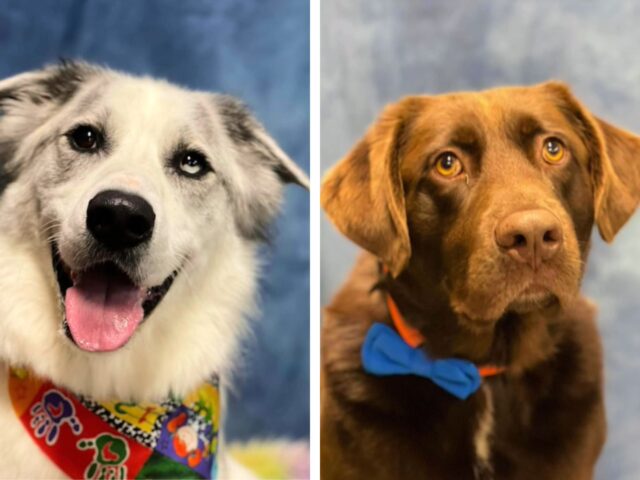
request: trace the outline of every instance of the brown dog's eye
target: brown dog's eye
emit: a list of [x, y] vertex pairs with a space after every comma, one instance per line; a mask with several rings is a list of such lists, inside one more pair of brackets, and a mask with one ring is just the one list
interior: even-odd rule
[[450, 152], [445, 152], [438, 157], [435, 164], [435, 167], [438, 174], [444, 177], [450, 178], [454, 177], [458, 175], [462, 172], [462, 163], [454, 153]]
[[561, 141], [555, 138], [549, 138], [544, 141], [543, 150], [542, 154], [544, 159], [547, 163], [554, 164], [558, 164], [564, 159], [565, 155], [565, 148]]

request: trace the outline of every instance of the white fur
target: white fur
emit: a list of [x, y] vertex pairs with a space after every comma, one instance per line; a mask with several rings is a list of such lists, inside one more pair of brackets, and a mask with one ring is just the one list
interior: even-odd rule
[[[158, 401], [173, 393], [182, 396], [215, 373], [225, 382], [231, 375], [239, 343], [247, 328], [246, 317], [253, 312], [257, 273], [256, 242], [242, 236], [236, 225], [243, 208], [234, 209], [233, 189], [223, 188], [223, 181], [241, 194], [244, 186], [257, 178], [271, 195], [263, 201], [272, 209], [279, 203], [280, 185], [272, 171], [258, 165], [255, 171], [247, 171], [246, 158], [237, 158], [242, 149], [228, 136], [210, 95], [181, 89], [163, 82], [132, 77], [84, 65], [80, 66], [87, 74], [72, 99], [59, 105], [51, 102], [8, 101], [0, 118], [0, 141], [14, 141], [18, 147], [8, 166], [20, 168], [17, 178], [0, 196], [0, 467], [2, 478], [58, 478], [62, 473], [40, 452], [14, 414], [7, 396], [7, 365], [26, 367], [75, 393], [99, 399], [122, 399], [136, 401]], [[63, 334], [57, 284], [52, 267], [48, 238], [55, 238], [65, 264], [80, 270], [90, 264], [85, 223], [87, 203], [96, 193], [113, 187], [143, 196], [156, 211], [156, 223], [151, 243], [138, 268], [130, 273], [143, 287], [157, 285], [177, 268], [181, 270], [169, 292], [124, 348], [108, 353], [86, 353], [75, 346]], [[187, 141], [212, 159], [216, 172], [198, 185], [167, 172], [166, 158], [177, 141]], [[109, 154], [99, 158], [82, 157], [71, 151], [64, 133], [78, 123], [104, 122], [114, 140]], [[0, 100], [3, 89], [16, 88], [38, 95], [43, 91], [36, 81], [56, 71], [51, 69], [18, 76], [0, 83]], [[222, 455], [219, 470], [222, 478], [250, 478], [248, 473]], [[262, 129], [258, 134], [303, 184], [303, 176]], [[63, 172], [61, 157], [74, 166]]]
[[478, 478], [493, 478], [493, 470], [491, 462], [491, 438], [493, 434], [494, 424], [494, 415], [493, 396], [490, 388], [485, 383], [481, 390], [484, 395], [486, 403], [483, 411], [478, 416], [478, 422], [474, 436], [474, 445], [476, 457], [476, 461], [474, 469], [475, 476]]

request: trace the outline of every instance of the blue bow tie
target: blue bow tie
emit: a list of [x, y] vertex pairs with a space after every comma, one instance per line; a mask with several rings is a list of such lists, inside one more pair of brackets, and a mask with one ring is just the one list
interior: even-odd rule
[[481, 384], [481, 376], [475, 364], [468, 361], [454, 358], [448, 359], [430, 359], [423, 350], [409, 346], [393, 329], [386, 325], [379, 323], [374, 323], [367, 333], [361, 352], [361, 356], [364, 369], [367, 373], [380, 376], [401, 375], [414, 375], [427, 378], [449, 393], [460, 399], [465, 399], [477, 390]]

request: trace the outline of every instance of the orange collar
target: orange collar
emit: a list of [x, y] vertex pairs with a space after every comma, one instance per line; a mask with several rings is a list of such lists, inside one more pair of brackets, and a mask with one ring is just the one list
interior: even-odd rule
[[[391, 318], [396, 329], [401, 337], [407, 344], [413, 348], [415, 348], [421, 345], [425, 342], [424, 336], [416, 329], [407, 324], [391, 296], [387, 294], [386, 297], [387, 304]], [[507, 368], [491, 365], [478, 366], [478, 371], [481, 377], [488, 377], [498, 375], [504, 372]]]

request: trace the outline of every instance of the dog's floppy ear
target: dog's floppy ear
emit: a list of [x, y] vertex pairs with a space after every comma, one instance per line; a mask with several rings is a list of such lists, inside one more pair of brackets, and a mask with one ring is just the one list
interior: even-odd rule
[[75, 92], [79, 84], [90, 72], [90, 66], [83, 64], [67, 62], [58, 65], [35, 71], [20, 74], [0, 81], [0, 194], [18, 177], [22, 160], [28, 157], [31, 152], [20, 148], [25, 138], [47, 121], [61, 104], [68, 100]]
[[279, 209], [282, 183], [293, 183], [309, 190], [309, 179], [305, 173], [278, 145], [242, 102], [233, 97], [225, 95], [214, 95], [214, 101], [228, 135], [238, 152], [238, 160], [242, 166], [245, 174], [238, 196], [234, 199], [238, 210], [236, 217], [240, 231], [249, 238], [263, 239], [267, 236], [268, 226]]
[[601, 237], [610, 243], [635, 211], [640, 200], [640, 137], [611, 125], [591, 114], [571, 93], [567, 86], [559, 82], [549, 82], [543, 86], [549, 89], [560, 99], [560, 104], [565, 114], [578, 129], [589, 149], [591, 175], [594, 191], [595, 218]]
[[406, 140], [408, 119], [421, 104], [420, 97], [409, 97], [397, 103], [387, 106], [377, 120], [355, 147], [328, 172], [323, 181], [321, 191], [321, 203], [328, 217], [343, 234], [360, 246], [378, 257], [395, 277], [399, 275], [410, 259], [411, 247], [406, 215], [405, 195], [400, 168], [402, 147]]
[[226, 95], [216, 95], [216, 101], [221, 113], [225, 127], [233, 142], [244, 151], [259, 158], [263, 165], [270, 167], [284, 183], [295, 183], [306, 189], [309, 189], [309, 178], [277, 144], [267, 133], [262, 125], [254, 118], [246, 105], [236, 98]]
[[41, 125], [64, 103], [70, 99], [76, 92], [81, 82], [88, 78], [95, 69], [87, 64], [72, 62], [64, 62], [57, 65], [34, 71], [23, 73], [0, 81], [0, 164], [5, 165], [12, 160], [13, 153], [17, 150], [17, 144]]
[[607, 242], [611, 242], [619, 230], [629, 219], [635, 211], [640, 200], [640, 137], [611, 125], [605, 121], [595, 118], [603, 137], [606, 159], [599, 172], [594, 172], [596, 179], [596, 219], [601, 235]]
[[28, 111], [36, 115], [36, 119], [42, 116], [41, 110], [46, 110], [51, 107], [59, 105], [69, 100], [75, 93], [82, 82], [88, 78], [95, 69], [87, 64], [79, 62], [65, 61], [59, 64], [33, 71], [20, 74], [0, 81], [0, 113], [4, 116], [10, 116], [14, 114], [22, 116], [24, 112]]

